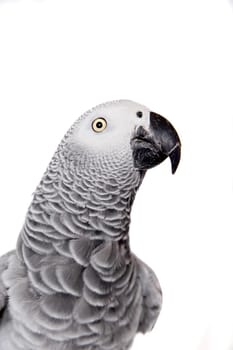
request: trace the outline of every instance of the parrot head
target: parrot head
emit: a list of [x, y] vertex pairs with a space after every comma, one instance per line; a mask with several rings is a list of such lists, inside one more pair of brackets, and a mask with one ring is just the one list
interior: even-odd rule
[[123, 167], [125, 171], [132, 169], [143, 172], [161, 163], [168, 157], [170, 157], [172, 173], [175, 173], [180, 160], [181, 144], [179, 137], [176, 131], [169, 121], [160, 115], [153, 112], [144, 106], [129, 100], [121, 100], [104, 103], [88, 111], [79, 118], [72, 127], [66, 139], [66, 144], [71, 154], [75, 155], [79, 164], [87, 167], [96, 164], [101, 164], [101, 169], [109, 170], [111, 173]]

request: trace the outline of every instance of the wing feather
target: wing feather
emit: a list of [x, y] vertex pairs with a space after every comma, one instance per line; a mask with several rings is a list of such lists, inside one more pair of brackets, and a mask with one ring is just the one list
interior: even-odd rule
[[8, 300], [7, 289], [3, 282], [2, 276], [5, 270], [7, 270], [9, 262], [10, 257], [14, 254], [15, 254], [15, 251], [11, 251], [6, 254], [0, 257], [0, 322], [3, 316], [4, 312], [4, 311], [7, 305]]

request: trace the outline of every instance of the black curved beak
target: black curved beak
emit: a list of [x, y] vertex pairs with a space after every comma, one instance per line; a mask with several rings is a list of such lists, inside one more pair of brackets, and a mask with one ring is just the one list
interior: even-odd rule
[[133, 152], [134, 166], [139, 169], [146, 170], [155, 166], [159, 164], [169, 157], [171, 162], [172, 172], [174, 174], [179, 164], [181, 155], [181, 143], [178, 135], [175, 129], [169, 121], [160, 115], [150, 111], [150, 125], [149, 130], [145, 130], [143, 126], [139, 126], [135, 132], [133, 136], [131, 141], [131, 145]]

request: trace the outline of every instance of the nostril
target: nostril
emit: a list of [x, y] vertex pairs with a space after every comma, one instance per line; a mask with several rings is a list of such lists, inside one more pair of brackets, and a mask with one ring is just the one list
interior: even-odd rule
[[138, 111], [136, 114], [138, 118], [142, 118], [143, 114], [143, 112], [142, 111]]

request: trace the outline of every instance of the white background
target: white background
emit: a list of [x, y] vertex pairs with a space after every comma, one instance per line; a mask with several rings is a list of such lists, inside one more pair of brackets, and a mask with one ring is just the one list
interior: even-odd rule
[[183, 146], [182, 162], [175, 176], [171, 175], [168, 161], [148, 173], [135, 201], [132, 218], [131, 233], [131, 244], [134, 251], [154, 269], [160, 280], [164, 294], [163, 311], [152, 333], [137, 338], [132, 349], [187, 350], [233, 350], [233, 234], [231, 221], [232, 209], [232, 153], [233, 73], [233, 9], [227, 0], [159, 0], [155, 1], [65, 0], [34, 0], [26, 1], [0, 0], [0, 218], [1, 222], [0, 241], [0, 255], [14, 247], [34, 190], [58, 144], [66, 131], [77, 117], [92, 106], [109, 100], [123, 98], [134, 100], [169, 118], [180, 134]]

